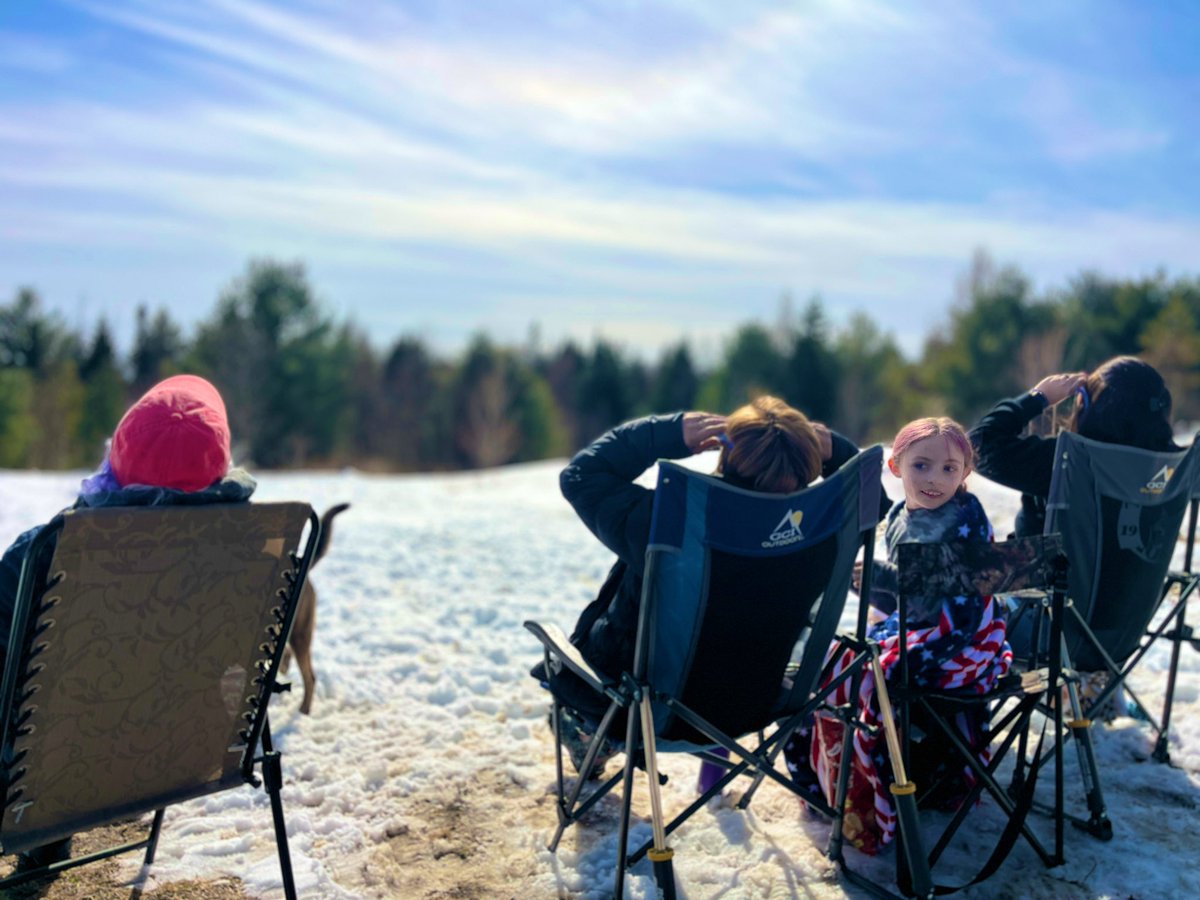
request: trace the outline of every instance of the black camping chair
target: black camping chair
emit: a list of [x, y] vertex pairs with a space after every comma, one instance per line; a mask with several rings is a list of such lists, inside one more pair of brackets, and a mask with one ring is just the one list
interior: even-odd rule
[[[949, 689], [917, 684], [910, 671], [911, 650], [908, 645], [908, 606], [917, 597], [987, 596], [1022, 591], [1045, 592], [1050, 629], [1058, 638], [1066, 596], [1067, 562], [1057, 534], [995, 543], [906, 543], [898, 546], [899, 610], [898, 673], [891, 692], [904, 745], [902, 751], [909, 774], [921, 773], [917, 807], [952, 804], [952, 816], [928, 851], [927, 862], [931, 872], [985, 790], [1008, 821], [994, 849], [972, 881], [953, 888], [937, 885], [939, 895], [982, 882], [996, 872], [1017, 841], [1023, 836], [1047, 868], [1063, 863], [1062, 766], [1061, 741], [1054, 741], [1052, 755], [1035, 754], [1033, 764], [1025, 764], [1033, 717], [1040, 704], [1049, 704], [1056, 734], [1065, 728], [1061, 698], [1061, 663], [1058, 652], [1050, 654], [1047, 668], [1039, 671], [1011, 672], [986, 694], [968, 686]], [[1054, 759], [1056, 808], [1053, 850], [1048, 848], [1027, 822], [1039, 771], [1047, 759]], [[962, 732], [956, 721], [960, 713], [977, 716], [985, 726], [977, 741]], [[1000, 785], [998, 770], [1011, 755], [1016, 760], [1011, 786]], [[905, 858], [898, 853], [899, 883], [906, 888]], [[964, 791], [960, 774], [969, 768], [975, 782]]]
[[[1064, 431], [1058, 438], [1047, 512], [1046, 533], [1060, 532], [1070, 564], [1068, 601], [1063, 626], [1063, 663], [1071, 707], [1069, 736], [1076, 738], [1089, 815], [1069, 817], [1077, 825], [1105, 841], [1113, 836], [1091, 738], [1092, 720], [1120, 689], [1141, 709], [1155, 734], [1154, 758], [1169, 762], [1168, 735], [1181, 646], [1200, 647], [1185, 619], [1187, 603], [1196, 592], [1200, 577], [1191, 569], [1200, 494], [1200, 450], [1195, 442], [1186, 450], [1163, 453], [1098, 442]], [[1172, 643], [1167, 686], [1160, 717], [1130, 688], [1128, 677], [1160, 637]], [[1028, 616], [1033, 665], [1045, 662], [1047, 642], [1036, 606]], [[1080, 697], [1078, 672], [1107, 672], [1107, 684], [1092, 697]], [[1189, 508], [1183, 572], [1169, 570], [1186, 512]], [[1174, 601], [1163, 615], [1162, 608], [1174, 591]]]
[[[790, 733], [836, 688], [848, 678], [856, 688], [873, 653], [864, 641], [865, 609], [859, 620], [859, 638], [840, 638], [838, 644], [855, 649], [854, 663], [817, 695], [813, 694], [843, 610], [854, 559], [863, 546], [870, 555], [879, 508], [882, 448], [874, 447], [859, 454], [822, 483], [792, 495], [770, 495], [743, 490], [668, 462], [660, 462], [633, 669], [612, 677], [595, 671], [557, 628], [525, 622], [543, 644], [547, 672], [567, 666], [607, 703], [579, 771], [590, 773], [599, 749], [621, 716], [625, 717], [624, 770], [584, 794], [589, 782], [580, 776], [570, 788], [563, 768], [562, 703], [555, 695], [552, 712], [556, 741], [558, 825], [549, 847], [555, 851], [564, 831], [614, 788], [622, 788], [614, 895], [623, 896], [625, 869], [649, 854], [659, 890], [673, 898], [675, 887], [668, 836], [736, 777], [746, 774], [778, 783], [835, 819], [829, 854], [841, 863], [841, 801], [830, 807], [807, 794], [773, 766]], [[689, 752], [728, 769], [722, 778], [668, 823], [662, 812], [657, 753]], [[629, 855], [626, 848], [635, 767], [646, 770], [654, 839]], [[720, 747], [731, 753], [728, 762], [711, 752]], [[845, 797], [846, 777], [842, 777], [838, 797]], [[780, 723], [770, 736], [762, 731], [773, 723]], [[853, 729], [845, 727], [845, 750]], [[753, 745], [741, 739], [758, 734]]]
[[270, 798], [285, 895], [296, 897], [282, 807], [280, 754], [272, 747], [267, 710], [291, 624], [319, 534], [319, 521], [307, 503], [249, 504], [71, 510], [57, 517], [36, 536], [23, 566], [0, 696], [0, 776], [3, 789], [0, 846], [5, 854], [35, 850], [85, 830], [154, 812], [146, 839], [24, 870], [0, 881], [1, 888], [144, 847], [144, 865], [153, 863], [165, 806], [247, 784], [265, 787]]

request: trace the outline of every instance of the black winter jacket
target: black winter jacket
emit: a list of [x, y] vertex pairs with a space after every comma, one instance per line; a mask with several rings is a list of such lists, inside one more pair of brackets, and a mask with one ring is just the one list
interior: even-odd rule
[[1055, 438], [1023, 434], [1026, 425], [1046, 409], [1047, 402], [1044, 396], [1027, 392], [1016, 398], [1000, 401], [978, 422], [969, 435], [976, 454], [975, 469], [985, 477], [1007, 487], [1021, 491], [1021, 510], [1016, 519], [1015, 530], [1018, 537], [1042, 534], [1054, 460]]

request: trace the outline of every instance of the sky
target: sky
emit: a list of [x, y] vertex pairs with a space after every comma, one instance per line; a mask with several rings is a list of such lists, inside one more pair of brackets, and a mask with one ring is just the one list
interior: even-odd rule
[[127, 348], [138, 304], [167, 309], [188, 330], [256, 257], [303, 261], [323, 309], [362, 328], [381, 349], [407, 334], [453, 353], [481, 329], [506, 342], [524, 341], [535, 324], [542, 341], [610, 339], [647, 356], [684, 337], [702, 354], [715, 354], [739, 323], [776, 321], [786, 294], [797, 308], [818, 295], [835, 327], [864, 311], [912, 353], [945, 316], [976, 248], [1025, 271], [1038, 291], [1061, 288], [1086, 269], [1118, 277], [1195, 275], [1200, 219], [1200, 19], [1189, 2], [817, 2], [442, 0], [387, 2], [180, 0], [8, 0], [0, 5], [0, 303], [29, 285], [70, 324], [87, 332], [104, 316]]

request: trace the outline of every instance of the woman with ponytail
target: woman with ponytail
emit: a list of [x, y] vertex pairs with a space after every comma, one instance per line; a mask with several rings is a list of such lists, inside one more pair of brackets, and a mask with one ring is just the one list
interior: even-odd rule
[[1116, 356], [1092, 371], [1048, 375], [1022, 396], [998, 402], [969, 433], [976, 455], [975, 470], [992, 481], [1022, 492], [1022, 507], [1015, 524], [1016, 536], [1042, 534], [1053, 466], [1055, 438], [1023, 434], [1026, 425], [1045, 410], [1073, 397], [1076, 405], [1065, 427], [1092, 440], [1157, 451], [1177, 450], [1171, 422], [1172, 397], [1160, 373], [1144, 361], [1132, 356]]

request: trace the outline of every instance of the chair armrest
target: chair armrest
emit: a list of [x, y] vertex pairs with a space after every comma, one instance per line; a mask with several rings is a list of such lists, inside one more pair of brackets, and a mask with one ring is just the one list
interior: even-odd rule
[[557, 625], [545, 625], [532, 621], [525, 621], [524, 625], [544, 646], [551, 655], [557, 658], [598, 692], [604, 693], [606, 688], [616, 683], [616, 680], [598, 673], [584, 658], [576, 647], [570, 643], [564, 632]]

